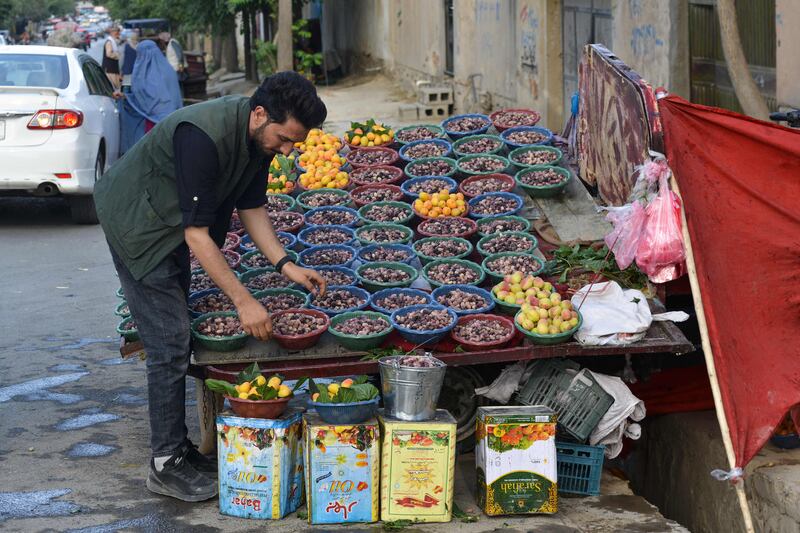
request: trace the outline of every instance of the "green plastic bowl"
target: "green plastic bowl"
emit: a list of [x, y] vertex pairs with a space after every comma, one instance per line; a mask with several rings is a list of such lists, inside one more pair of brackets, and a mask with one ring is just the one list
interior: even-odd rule
[[517, 173], [522, 170], [545, 165], [529, 165], [517, 162], [515, 158], [521, 154], [531, 151], [547, 151], [555, 153], [558, 157], [546, 166], [559, 166], [563, 158], [563, 154], [561, 150], [552, 146], [540, 145], [531, 145], [518, 148], [511, 151], [508, 156], [511, 165], [513, 166]]
[[253, 297], [257, 300], [270, 295], [287, 294], [296, 296], [304, 300], [304, 303], [300, 307], [307, 307], [311, 300], [311, 294], [296, 289], [286, 288], [275, 288], [271, 289], [266, 289], [253, 293]]
[[125, 338], [125, 340], [130, 342], [139, 340], [139, 336], [138, 329], [127, 330], [123, 330], [123, 326], [133, 321], [133, 317], [127, 317], [122, 320], [118, 325], [116, 329], [117, 333], [121, 336]]
[[[380, 346], [386, 338], [393, 330], [389, 317], [381, 313], [370, 311], [354, 311], [340, 314], [332, 318], [328, 330], [344, 348], [356, 351], [366, 351]], [[384, 319], [388, 327], [379, 333], [363, 336], [348, 335], [335, 330], [334, 326], [350, 318], [364, 316]]]
[[514, 232], [511, 231], [507, 232], [501, 232], [488, 235], [481, 238], [477, 244], [477, 250], [483, 257], [487, 257], [493, 254], [484, 250], [484, 245], [488, 242], [496, 238], [500, 238], [514, 236], [524, 237], [533, 242], [528, 249], [521, 252], [530, 254], [537, 248], [538, 244], [536, 237], [529, 233], [518, 231]]
[[484, 270], [481, 266], [471, 261], [460, 259], [440, 259], [429, 263], [423, 267], [423, 277], [432, 287], [437, 288], [446, 285], [442, 283], [431, 279], [428, 275], [428, 271], [435, 266], [441, 264], [460, 264], [468, 267], [479, 273], [479, 279], [472, 283], [454, 283], [454, 284], [479, 286], [484, 281], [486, 274]]
[[[242, 258], [240, 264], [241, 268], [245, 271], [241, 274], [243, 275], [253, 270], [267, 269], [274, 270], [274, 265], [269, 265], [266, 267], [262, 267], [252, 268], [245, 265], [244, 266], [244, 262], [251, 257], [258, 255], [263, 255], [260, 250], [256, 249], [242, 255]], [[298, 254], [291, 250], [285, 250], [287, 254], [295, 264], [298, 262]]]
[[517, 312], [519, 312], [521, 308], [521, 304], [510, 304], [502, 300], [498, 299], [494, 291], [494, 285], [488, 290], [491, 294], [492, 298], [495, 303], [495, 309], [499, 309], [502, 313], [506, 315], [515, 316]]
[[[511, 166], [511, 164], [508, 159], [500, 155], [488, 154], [474, 154], [472, 155], [468, 155], [460, 158], [457, 163], [457, 169], [460, 175], [467, 177], [478, 176], [501, 173], [506, 173]], [[464, 169], [462, 165], [464, 162], [479, 158], [489, 158], [501, 162], [504, 166], [499, 169], [495, 169], [484, 171], [472, 171]]]
[[392, 222], [394, 224], [408, 225], [414, 217], [414, 211], [408, 203], [392, 201], [383, 201], [381, 202], [377, 202], [365, 205], [358, 210], [358, 217], [366, 224], [374, 224], [383, 223], [368, 218], [366, 214], [371, 208], [378, 206], [393, 206], [402, 208], [407, 214], [404, 218], [398, 221]]
[[123, 300], [115, 309], [114, 314], [122, 318], [127, 318], [131, 315], [129, 307], [125, 313], [124, 308], [128, 307], [127, 301]]
[[[499, 155], [504, 148], [505, 144], [504, 140], [500, 136], [488, 134], [483, 134], [481, 135], [473, 135], [461, 138], [453, 143], [453, 151], [456, 156], [460, 158], [472, 155], [485, 154]], [[478, 140], [483, 138], [492, 139], [499, 145], [496, 148], [488, 152], [462, 152], [460, 149], [461, 146], [470, 141]]]
[[535, 344], [540, 345], [553, 345], [568, 342], [573, 335], [582, 325], [582, 316], [578, 310], [578, 324], [574, 327], [566, 332], [543, 335], [529, 331], [522, 327], [517, 321], [517, 314], [522, 311], [518, 311], [514, 318], [515, 327]]
[[400, 139], [401, 132], [421, 127], [429, 130], [435, 132], [435, 136], [430, 139], [440, 138], [444, 138], [445, 134], [444, 130], [441, 126], [437, 125], [429, 124], [418, 124], [404, 127], [397, 130], [394, 137], [395, 141], [402, 146], [414, 141], [404, 141]]
[[242, 348], [250, 336], [244, 333], [233, 336], [220, 339], [200, 334], [197, 332], [197, 328], [201, 322], [209, 318], [224, 316], [229, 316], [238, 317], [237, 313], [233, 311], [221, 311], [203, 314], [191, 322], [191, 333], [193, 338], [202, 346], [209, 350], [221, 352], [233, 351]]
[[275, 194], [267, 194], [267, 198], [273, 197], [276, 198], [280, 198], [288, 204], [286, 208], [280, 211], [293, 211], [295, 207], [296, 203], [295, 198], [286, 194], [277, 193]]
[[[567, 186], [571, 178], [571, 174], [569, 170], [565, 168], [553, 165], [538, 165], [540, 166], [527, 167], [519, 171], [515, 176], [515, 182], [532, 197], [543, 198], [547, 198], [556, 196], [562, 193]], [[534, 186], [526, 184], [521, 181], [521, 176], [534, 171], [548, 170], [551, 169], [565, 177], [563, 181], [554, 185], [538, 186]]]
[[[362, 286], [371, 293], [384, 289], [391, 288], [408, 288], [415, 282], [419, 275], [419, 273], [417, 269], [405, 263], [395, 262], [373, 262], [363, 264], [356, 270], [356, 274]], [[367, 268], [374, 268], [376, 267], [383, 267], [390, 268], [394, 270], [401, 270], [409, 274], [409, 279], [399, 282], [391, 282], [385, 283], [372, 281], [367, 279], [362, 276], [362, 271]]]
[[[473, 246], [471, 242], [466, 239], [458, 237], [427, 237], [414, 242], [412, 247], [417, 256], [420, 260], [421, 264], [424, 266], [431, 262], [444, 259], [462, 259], [467, 257], [473, 252]], [[451, 241], [452, 239], [467, 245], [467, 251], [452, 257], [439, 257], [429, 256], [420, 253], [417, 249], [417, 245], [422, 243], [431, 242]]]
[[405, 173], [409, 178], [426, 177], [431, 177], [431, 175], [425, 174], [417, 174], [413, 172], [414, 167], [419, 164], [436, 160], [441, 160], [445, 161], [450, 165], [451, 169], [449, 172], [443, 175], [436, 175], [436, 177], [453, 177], [457, 170], [457, 163], [455, 159], [444, 157], [431, 157], [427, 158], [420, 158], [410, 163], [406, 166]]
[[480, 237], [484, 237], [488, 235], [494, 235], [497, 233], [486, 233], [480, 230], [486, 224], [493, 221], [515, 221], [523, 224], [524, 228], [517, 231], [525, 232], [525, 233], [529, 232], [531, 225], [530, 221], [522, 217], [515, 215], [507, 215], [509, 216], [491, 217], [485, 217], [477, 220], [478, 234]]
[[542, 272], [544, 268], [544, 262], [540, 259], [528, 253], [514, 252], [504, 252], [500, 253], [494, 254], [485, 257], [481, 265], [486, 273], [491, 278], [493, 285], [503, 280], [506, 274], [504, 274], [490, 270], [487, 266], [488, 263], [493, 260], [501, 257], [516, 256], [525, 256], [534, 259], [539, 264], [539, 268], [536, 272], [526, 273], [535, 276]]
[[[356, 237], [360, 244], [363, 246], [374, 244], [408, 244], [411, 240], [414, 234], [413, 230], [409, 227], [398, 224], [376, 223], [374, 224], [369, 224], [356, 230]], [[398, 229], [404, 233], [405, 237], [399, 240], [383, 242], [379, 242], [367, 240], [361, 237], [362, 232], [368, 229], [373, 229], [375, 228]]]
[[119, 287], [115, 293], [118, 298], [123, 299], [125, 298], [124, 293], [122, 287]]
[[322, 189], [306, 190], [299, 195], [296, 200], [296, 205], [299, 206], [304, 213], [314, 208], [306, 203], [309, 197], [313, 196], [320, 193], [332, 193], [339, 196], [348, 198], [346, 202], [341, 204], [335, 204], [344, 207], [352, 207], [353, 202], [349, 192], [341, 189], [326, 188]]

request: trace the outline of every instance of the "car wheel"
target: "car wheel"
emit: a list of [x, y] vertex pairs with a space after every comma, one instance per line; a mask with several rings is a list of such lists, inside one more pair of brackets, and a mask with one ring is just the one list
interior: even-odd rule
[[[72, 221], [78, 224], [96, 224], [99, 222], [97, 217], [93, 195], [82, 195], [80, 196], [73, 196], [69, 197], [69, 202]], [[102, 149], [99, 149], [95, 165], [95, 184], [102, 176], [104, 171], [105, 157]]]

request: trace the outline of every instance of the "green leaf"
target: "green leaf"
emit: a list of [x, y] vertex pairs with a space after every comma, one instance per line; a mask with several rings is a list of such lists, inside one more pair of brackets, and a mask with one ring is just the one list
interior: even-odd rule
[[373, 385], [369, 383], [364, 383], [351, 386], [350, 388], [355, 394], [355, 401], [365, 401], [373, 399], [377, 396], [379, 392], [377, 388]]
[[258, 377], [261, 373], [258, 365], [255, 361], [254, 363], [239, 373], [237, 377], [237, 383], [241, 384], [247, 381], [252, 381]]
[[293, 393], [297, 391], [306, 381], [310, 381], [310, 379], [306, 377], [305, 377], [298, 379], [295, 385], [292, 390]]
[[411, 526], [415, 523], [412, 520], [402, 519], [401, 520], [391, 521], [383, 521], [383, 529], [386, 531], [399, 531]]
[[275, 389], [271, 387], [267, 387], [265, 391], [262, 395], [262, 400], [272, 400], [277, 398], [278, 396], [278, 391]]
[[307, 520], [308, 518], [308, 512], [303, 510], [298, 510], [296, 513], [297, 518], [298, 518], [302, 520]]
[[357, 401], [357, 395], [355, 391], [351, 388], [340, 388], [336, 396], [336, 401], [333, 403], [351, 403]]
[[233, 384], [223, 380], [211, 379], [210, 378], [205, 380], [205, 384], [207, 388], [213, 392], [233, 397], [237, 397], [238, 393], [235, 388]]
[[357, 377], [356, 377], [354, 381], [355, 385], [360, 385], [368, 382], [368, 376], [366, 375], [361, 375]]
[[327, 389], [326, 385], [322, 384], [316, 384], [317, 390], [320, 395], [317, 400], [317, 402], [322, 403], [331, 403], [331, 399]]
[[478, 521], [479, 519], [478, 515], [469, 514], [460, 509], [458, 505], [453, 501], [452, 515], [459, 520], [464, 523], [473, 523]]

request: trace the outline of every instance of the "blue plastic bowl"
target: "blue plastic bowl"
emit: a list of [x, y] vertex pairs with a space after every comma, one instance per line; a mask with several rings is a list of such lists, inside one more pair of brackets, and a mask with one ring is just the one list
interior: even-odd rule
[[322, 420], [329, 424], [346, 425], [363, 423], [376, 415], [380, 398], [379, 396], [374, 399], [360, 402], [342, 403], [320, 403], [309, 400], [308, 405], [310, 409], [315, 409]]
[[[453, 310], [437, 304], [429, 304], [425, 305], [416, 305], [396, 310], [391, 314], [390, 319], [393, 327], [407, 340], [418, 346], [423, 345], [432, 346], [446, 336], [453, 328], [458, 320], [458, 316]], [[420, 309], [430, 309], [432, 308], [445, 309], [451, 317], [451, 321], [449, 325], [440, 329], [424, 331], [411, 330], [399, 325], [396, 320], [398, 316]]]
[[[506, 192], [496, 192], [492, 193], [486, 193], [475, 197], [468, 202], [469, 208], [469, 217], [476, 219], [518, 215], [524, 204], [522, 198], [517, 194]], [[516, 201], [517, 207], [512, 210], [497, 214], [489, 215], [474, 213], [474, 207], [478, 202], [488, 197], [500, 197], [513, 199]]]
[[419, 193], [410, 192], [409, 187], [418, 183], [431, 180], [433, 179], [442, 180], [448, 183], [450, 193], [455, 193], [457, 189], [457, 182], [452, 178], [441, 176], [428, 176], [424, 177], [420, 177], [409, 179], [403, 182], [400, 187], [404, 194], [408, 197], [414, 200], [419, 198]]
[[335, 225], [317, 226], [313, 225], [300, 231], [297, 237], [297, 239], [302, 246], [306, 248], [309, 248], [320, 245], [311, 243], [306, 240], [309, 235], [317, 231], [335, 228], [345, 232], [350, 236], [349, 240], [342, 244], [349, 246], [353, 246], [356, 242], [355, 233], [351, 227], [340, 225]]
[[283, 247], [286, 250], [296, 250], [298, 242], [296, 236], [290, 233], [286, 232], [277, 232], [277, 236], [280, 238], [288, 239], [289, 243]]
[[252, 240], [248, 234], [244, 234], [241, 238], [240, 244], [238, 250], [241, 256], [253, 250], [258, 249], [254, 245], [251, 247], [244, 246], [247, 244], [252, 244]]
[[352, 222], [348, 224], [343, 224], [343, 226], [351, 227], [355, 227], [360, 221], [357, 210], [341, 206], [326, 206], [313, 209], [304, 213], [304, 220], [306, 224], [311, 227], [327, 226], [327, 224], [314, 224], [310, 222], [310, 218], [315, 214], [321, 212], [335, 211], [336, 212], [346, 212], [352, 214], [353, 218]]
[[415, 160], [415, 158], [410, 157], [406, 154], [408, 150], [420, 144], [433, 143], [445, 148], [446, 152], [435, 157], [450, 157], [452, 153], [452, 146], [450, 142], [444, 139], [424, 139], [422, 140], [416, 141], [406, 144], [400, 148], [399, 153], [400, 158], [407, 163]]
[[[492, 124], [491, 120], [487, 115], [481, 114], [463, 114], [459, 115], [456, 115], [441, 122], [441, 126], [445, 131], [445, 132], [451, 139], [456, 140], [468, 136], [486, 133]], [[479, 118], [485, 121], [485, 125], [473, 130], [465, 132], [456, 132], [449, 129], [448, 124], [454, 120], [467, 117], [474, 118]]]
[[365, 302], [358, 306], [340, 310], [333, 310], [316, 306], [313, 302], [313, 297], [308, 304], [308, 308], [323, 312], [324, 313], [329, 316], [334, 316], [338, 314], [362, 310], [366, 308], [369, 304], [370, 298], [370, 294], [365, 290], [359, 287], [347, 286], [333, 285], [328, 287], [328, 291], [335, 289], [344, 289], [351, 293], [359, 296]]
[[[544, 145], [551, 145], [553, 138], [553, 132], [547, 128], [536, 126], [516, 126], [503, 131], [500, 135], [509, 151], [523, 146]], [[534, 131], [546, 135], [546, 139], [537, 143], [529, 144], [524, 144], [516, 143], [508, 139], [508, 135], [521, 131]]]
[[407, 253], [406, 260], [398, 261], [410, 265], [417, 256], [411, 246], [403, 244], [372, 244], [359, 249], [357, 257], [362, 263], [376, 262], [365, 259], [365, 254], [379, 248], [386, 248], [396, 250], [401, 250]]
[[376, 302], [392, 294], [407, 294], [425, 297], [426, 303], [420, 305], [430, 305], [433, 301], [431, 294], [425, 292], [418, 289], [406, 288], [389, 288], [387, 289], [383, 289], [372, 294], [370, 300], [370, 307], [376, 311], [383, 313], [390, 316], [394, 311], [379, 306]]
[[343, 273], [351, 277], [351, 282], [345, 285], [356, 285], [358, 282], [358, 278], [354, 270], [350, 268], [341, 266], [326, 266], [322, 267], [314, 267], [314, 270], [320, 273], [324, 271], [334, 271]]
[[192, 308], [194, 302], [205, 296], [213, 294], [219, 294], [223, 291], [217, 288], [211, 288], [196, 292], [190, 294], [188, 298], [188, 307], [192, 318], [197, 318], [205, 313], [196, 312]]
[[469, 285], [447, 285], [436, 288], [432, 293], [433, 302], [438, 305], [445, 305], [438, 302], [437, 298], [441, 295], [445, 294], [457, 289], [466, 292], [480, 295], [486, 303], [484, 307], [474, 310], [460, 310], [452, 308], [458, 316], [462, 316], [474, 314], [489, 313], [494, 309], [495, 303], [490, 292], [481, 288]]
[[[350, 246], [334, 244], [335, 245], [323, 245], [310, 247], [300, 252], [298, 258], [300, 265], [309, 268], [315, 268], [318, 266], [337, 266], [350, 267], [357, 256], [356, 249]], [[344, 263], [336, 265], [311, 265], [306, 262], [306, 258], [315, 251], [324, 250], [327, 249], [344, 249], [351, 253], [351, 258]]]
[[800, 437], [796, 434], [791, 434], [789, 435], [774, 435], [769, 439], [773, 445], [782, 449], [791, 449], [800, 448]]

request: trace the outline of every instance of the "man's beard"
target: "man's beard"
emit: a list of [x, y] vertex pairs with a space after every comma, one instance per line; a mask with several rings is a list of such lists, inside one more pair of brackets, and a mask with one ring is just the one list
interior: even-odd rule
[[266, 121], [254, 131], [252, 138], [257, 152], [262, 156], [266, 157], [270, 159], [275, 156], [275, 152], [270, 150], [265, 150], [263, 147], [262, 138], [264, 134], [263, 132], [269, 124], [269, 121]]

